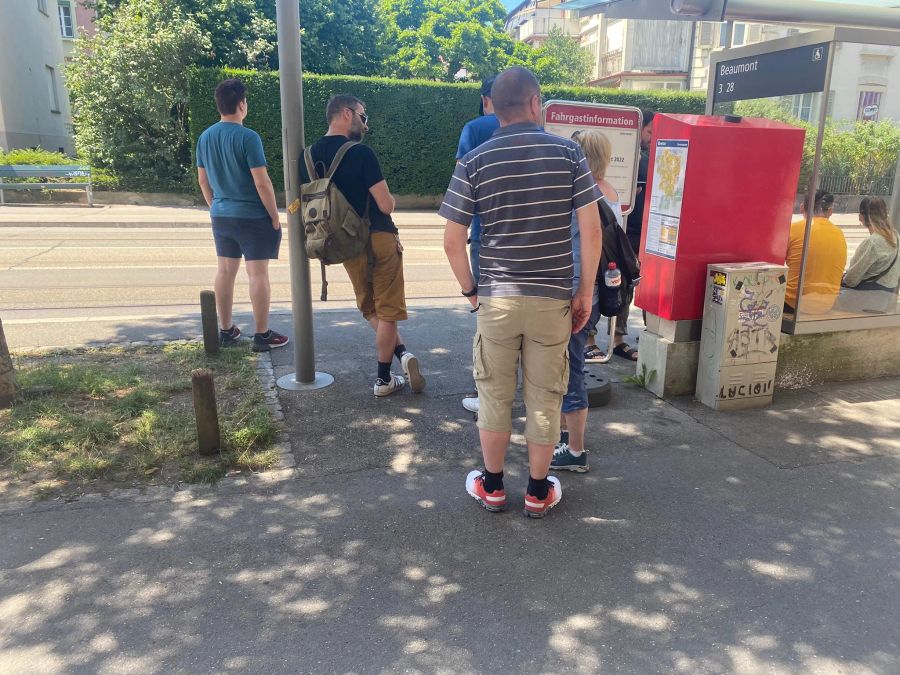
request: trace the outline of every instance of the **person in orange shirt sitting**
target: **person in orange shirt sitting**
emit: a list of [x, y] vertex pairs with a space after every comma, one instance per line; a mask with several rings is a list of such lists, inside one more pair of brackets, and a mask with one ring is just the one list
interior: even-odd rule
[[[842, 277], [847, 259], [847, 246], [842, 230], [829, 219], [833, 212], [834, 196], [823, 190], [816, 190], [814, 204], [814, 216], [811, 223], [806, 266], [803, 283], [801, 308], [805, 314], [824, 314], [831, 310], [839, 294]], [[792, 223], [787, 256], [788, 276], [784, 310], [788, 313], [795, 314], [806, 224], [807, 208], [805, 199], [801, 209], [804, 218]]]

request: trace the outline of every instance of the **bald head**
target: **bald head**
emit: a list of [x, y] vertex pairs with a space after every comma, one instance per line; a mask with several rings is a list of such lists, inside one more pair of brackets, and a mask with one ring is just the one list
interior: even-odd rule
[[520, 121], [534, 121], [535, 114], [533, 108], [533, 102], [537, 96], [539, 111], [540, 86], [534, 74], [526, 68], [520, 67], [514, 67], [500, 73], [495, 79], [491, 91], [491, 97], [495, 113], [502, 124], [508, 124]]

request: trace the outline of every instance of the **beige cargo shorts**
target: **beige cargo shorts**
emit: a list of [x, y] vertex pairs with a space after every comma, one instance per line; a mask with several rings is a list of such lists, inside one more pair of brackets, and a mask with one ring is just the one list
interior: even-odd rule
[[477, 314], [477, 329], [473, 347], [473, 372], [479, 396], [478, 428], [502, 433], [512, 431], [511, 412], [516, 392], [518, 365], [521, 359], [523, 375], [523, 395], [526, 408], [526, 439], [532, 443], [553, 444], [559, 440], [561, 400], [567, 389], [569, 376], [568, 345], [572, 330], [570, 301], [530, 297], [492, 297], [480, 299], [481, 306]]

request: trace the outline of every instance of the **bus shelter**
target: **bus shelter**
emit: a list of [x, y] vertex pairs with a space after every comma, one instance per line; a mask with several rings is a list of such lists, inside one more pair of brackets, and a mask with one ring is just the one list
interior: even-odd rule
[[[798, 123], [807, 128], [807, 138], [795, 212], [806, 202], [806, 217], [794, 216], [790, 278], [797, 290], [791, 306], [786, 304], [782, 332], [799, 335], [900, 326], [896, 291], [886, 296], [865, 295], [867, 291], [844, 287], [838, 275], [841, 264], [845, 273], [853, 262], [857, 251], [871, 235], [857, 216], [862, 197], [882, 197], [895, 215], [894, 228], [900, 225], [900, 176], [896, 147], [877, 148], [852, 166], [836, 158], [841, 133], [867, 131], [859, 127], [884, 118], [884, 104], [900, 96], [900, 79], [890, 77], [900, 71], [900, 55], [890, 48], [900, 46], [899, 31], [833, 27], [775, 40], [711, 53], [706, 113], [713, 115], [736, 114]], [[822, 222], [813, 225], [812, 196], [819, 187], [834, 195], [834, 213], [828, 238], [817, 235]], [[846, 283], [858, 275], [863, 254], [871, 248], [871, 241], [862, 250]], [[764, 199], [766, 195], [743, 195], [743, 199]], [[869, 278], [875, 277], [880, 270], [872, 268]]]

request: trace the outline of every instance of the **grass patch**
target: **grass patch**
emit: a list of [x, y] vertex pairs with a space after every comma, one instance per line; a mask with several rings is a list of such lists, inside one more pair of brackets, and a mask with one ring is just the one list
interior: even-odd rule
[[[20, 395], [12, 409], [0, 410], [0, 498], [6, 485], [30, 485], [30, 496], [44, 498], [85, 489], [86, 484], [101, 482], [116, 486], [168, 482], [214, 482], [232, 470], [257, 471], [272, 467], [279, 457], [273, 447], [278, 428], [269, 411], [255, 371], [255, 356], [247, 346], [224, 349], [218, 358], [207, 359], [200, 344], [174, 345], [162, 348], [106, 349], [14, 358]], [[210, 368], [214, 370], [223, 446], [220, 456], [204, 459], [197, 455], [189, 373], [196, 368]], [[28, 392], [42, 389], [45, 393], [28, 399]]]

